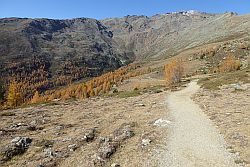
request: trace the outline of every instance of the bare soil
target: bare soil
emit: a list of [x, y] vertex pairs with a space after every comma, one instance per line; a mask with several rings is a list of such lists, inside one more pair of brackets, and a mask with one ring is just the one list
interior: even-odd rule
[[195, 101], [199, 104], [202, 109], [216, 125], [220, 132], [224, 136], [227, 143], [229, 144], [227, 149], [231, 152], [236, 154], [240, 156], [235, 162], [243, 166], [250, 166], [250, 102], [250, 84], [241, 85], [243, 90], [238, 90], [234, 89], [235, 85], [225, 85], [219, 88], [219, 90], [212, 90], [202, 89], [198, 92], [194, 98]]
[[[130, 124], [135, 135], [121, 143], [114, 154], [107, 160], [103, 166], [109, 166], [113, 163], [117, 163], [123, 166], [143, 166], [150, 157], [149, 153], [157, 143], [161, 143], [168, 133], [166, 128], [163, 129], [153, 125], [154, 121], [167, 115], [166, 107], [164, 103], [164, 99], [166, 92], [152, 94], [148, 93], [135, 97], [125, 98], [108, 97], [104, 98], [97, 98], [89, 99], [84, 101], [54, 102], [52, 104], [35, 106], [21, 109], [9, 110], [1, 112], [0, 121], [0, 148], [2, 149], [9, 145], [12, 139], [19, 136], [29, 137], [33, 140], [31, 145], [24, 154], [13, 157], [12, 159], [1, 164], [1, 166], [18, 166], [33, 167], [42, 164], [45, 166], [82, 166], [94, 166], [92, 160], [98, 149], [99, 138], [103, 137], [112, 136], [112, 134], [124, 124]], [[95, 128], [97, 132], [93, 141], [89, 142], [79, 142], [86, 131], [91, 128]], [[146, 146], [142, 145], [142, 139], [150, 139], [150, 144]], [[69, 150], [69, 146], [75, 144], [77, 148], [74, 152]], [[51, 157], [45, 154], [49, 148], [53, 154]], [[35, 124], [35, 129], [31, 130], [28, 128], [31, 124]]]

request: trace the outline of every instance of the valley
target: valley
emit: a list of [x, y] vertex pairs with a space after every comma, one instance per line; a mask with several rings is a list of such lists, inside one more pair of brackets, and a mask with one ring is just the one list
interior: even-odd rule
[[60, 20], [51, 19], [9, 18], [0, 19], [0, 156], [0, 166], [23, 167], [50, 167], [57, 166], [92, 167], [97, 166], [112, 167], [127, 166], [132, 167], [199, 166], [233, 166], [246, 167], [250, 166], [249, 152], [250, 148], [250, 107], [249, 103], [250, 89], [250, 26], [249, 15], [240, 15], [230, 12], [219, 14], [214, 14], [192, 11], [187, 11], [146, 16], [127, 16], [120, 18], [110, 18], [99, 20], [87, 18], [81, 18]]

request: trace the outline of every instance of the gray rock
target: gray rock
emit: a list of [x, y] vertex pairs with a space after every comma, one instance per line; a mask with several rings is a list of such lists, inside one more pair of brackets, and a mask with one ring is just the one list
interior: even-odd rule
[[37, 127], [33, 125], [28, 125], [26, 128], [27, 130], [32, 131], [36, 131], [37, 129]]
[[171, 125], [173, 123], [171, 121], [162, 119], [161, 117], [160, 119], [156, 120], [153, 125], [157, 126], [164, 127]]
[[233, 85], [233, 86], [235, 90], [243, 90], [242, 86], [238, 83], [236, 84]]
[[37, 165], [37, 167], [46, 167], [44, 165], [40, 164], [41, 165]]
[[75, 144], [70, 145], [68, 146], [69, 150], [73, 152], [74, 151], [77, 149], [77, 145]]
[[142, 146], [145, 146], [143, 147], [150, 145], [151, 142], [153, 142], [149, 139], [142, 139], [142, 143], [141, 141]]
[[131, 127], [131, 125], [127, 124], [129, 125], [124, 124], [126, 125], [122, 125], [119, 129], [114, 132], [114, 138], [115, 140], [120, 142], [121, 141], [128, 139], [134, 136], [135, 135]]
[[112, 140], [112, 138], [110, 137], [99, 137], [98, 142], [100, 144], [107, 142], [111, 142]]
[[98, 153], [97, 153], [99, 157], [101, 157], [103, 159], [111, 158], [109, 157], [115, 153], [118, 146], [118, 143], [114, 142], [107, 142], [105, 143], [98, 149]]
[[113, 167], [120, 167], [120, 165], [116, 163], [114, 163], [110, 166]]
[[17, 137], [15, 138], [10, 142], [13, 143], [16, 147], [25, 149], [28, 148], [32, 141], [33, 140], [27, 137]]
[[2, 150], [0, 154], [2, 154], [2, 155], [1, 159], [4, 160], [9, 160], [13, 157], [24, 153], [27, 150], [30, 145], [32, 141], [33, 140], [27, 137], [17, 137], [12, 140], [10, 145], [6, 146], [6, 148]]
[[88, 129], [85, 133], [82, 139], [84, 141], [89, 142], [94, 140], [96, 131], [93, 127], [93, 129]]
[[52, 148], [47, 148], [43, 150], [45, 157], [48, 157], [53, 158], [55, 155], [54, 150], [53, 152]]
[[139, 103], [140, 104], [136, 104], [136, 106], [143, 107], [145, 106], [145, 104]]

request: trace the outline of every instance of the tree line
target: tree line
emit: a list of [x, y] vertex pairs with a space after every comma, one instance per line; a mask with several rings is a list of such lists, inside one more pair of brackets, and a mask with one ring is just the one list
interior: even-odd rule
[[[46, 75], [46, 73], [44, 74], [42, 69], [39, 73], [38, 79], [31, 79], [29, 80], [25, 79], [21, 80], [21, 79], [17, 77], [13, 77], [9, 79], [9, 83], [7, 85], [5, 93], [3, 88], [2, 90], [0, 86], [0, 95], [2, 107], [7, 108], [11, 108], [26, 104], [40, 103], [45, 102], [51, 101], [55, 99], [66, 100], [73, 98], [82, 100], [87, 98], [101, 95], [107, 93], [111, 90], [114, 85], [118, 85], [128, 78], [133, 77], [147, 73], [153, 71], [149, 68], [140, 68], [141, 66], [137, 64], [130, 64], [120, 68], [112, 72], [106, 73], [98, 77], [95, 77], [85, 82], [81, 83], [75, 83], [69, 82], [68, 85], [60, 88], [52, 89], [46, 89], [46, 85], [49, 84]], [[35, 71], [34, 74], [38, 74]], [[38, 78], [36, 77], [30, 77], [33, 78]], [[1, 90], [3, 91], [1, 95]], [[40, 88], [43, 87], [43, 89]]]

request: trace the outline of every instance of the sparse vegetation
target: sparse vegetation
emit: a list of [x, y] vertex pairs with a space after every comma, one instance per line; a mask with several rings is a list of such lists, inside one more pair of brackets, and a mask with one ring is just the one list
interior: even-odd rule
[[219, 89], [220, 86], [225, 85], [237, 83], [241, 82], [244, 83], [250, 83], [250, 72], [249, 74], [250, 67], [247, 67], [249, 68], [239, 71], [232, 72], [228, 73], [225, 73], [217, 74], [211, 77], [200, 79], [198, 82], [202, 87], [206, 89], [210, 89], [214, 90]]
[[176, 83], [180, 82], [184, 72], [183, 62], [180, 60], [175, 60], [177, 59], [170, 61], [169, 63], [165, 65], [165, 76], [167, 85], [175, 84]]
[[7, 111], [5, 112], [0, 112], [0, 116], [15, 116], [15, 114], [16, 113]]
[[230, 72], [234, 71], [239, 70], [241, 65], [239, 60], [237, 60], [234, 56], [230, 55], [226, 57], [221, 63], [218, 68], [218, 71], [222, 73], [225, 72]]
[[138, 90], [126, 91], [122, 91], [114, 93], [108, 96], [114, 96], [120, 98], [124, 98], [133, 97], [141, 95], [141, 91], [137, 89]]
[[66, 100], [71, 99], [78, 99], [82, 100], [91, 97], [97, 96], [108, 93], [111, 89], [113, 85], [118, 85], [123, 82], [123, 80], [140, 75], [151, 72], [153, 70], [150, 68], [141, 68], [141, 66], [137, 64], [131, 64], [127, 66], [122, 67], [117, 70], [113, 72], [109, 72], [98, 77], [95, 77], [86, 82], [82, 83], [76, 83], [78, 84], [71, 83], [67, 86], [53, 90], [41, 91], [41, 89], [34, 91], [34, 89], [39, 87], [34, 85], [33, 81], [26, 84], [26, 82], [18, 81], [14, 77], [9, 84], [7, 92], [7, 98], [4, 100], [5, 108], [13, 108], [22, 105], [41, 103], [47, 102], [56, 99]]
[[245, 162], [244, 161], [240, 159], [239, 159], [235, 160], [236, 165], [237, 164], [241, 164]]
[[6, 103], [8, 107], [15, 107], [21, 104], [22, 104], [23, 100], [23, 95], [20, 88], [21, 85], [16, 82], [14, 79], [10, 84], [8, 90], [8, 94]]
[[1, 102], [4, 98], [4, 87], [3, 82], [0, 81], [0, 104]]

